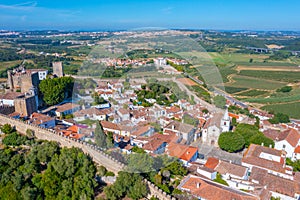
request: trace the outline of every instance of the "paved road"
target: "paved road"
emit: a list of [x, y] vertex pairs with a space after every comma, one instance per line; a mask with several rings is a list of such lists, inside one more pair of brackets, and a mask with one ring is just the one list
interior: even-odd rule
[[214, 86], [215, 94], [224, 96], [225, 98], [233, 103], [238, 105], [242, 107], [243, 108], [248, 108], [248, 105], [234, 98], [230, 95], [223, 91], [215, 87]]
[[193, 146], [197, 146], [199, 150], [198, 151], [199, 154], [204, 155], [204, 159], [206, 159], [209, 157], [216, 157], [216, 158], [237, 164], [241, 164], [242, 154], [243, 153], [229, 153], [224, 151], [219, 148], [212, 146], [200, 143], [196, 144], [194, 142]]
[[223, 110], [218, 108], [214, 105], [207, 102], [198, 97], [195, 93], [191, 91], [181, 82], [174, 78], [172, 79], [176, 84], [177, 82], [177, 84], [181, 90], [186, 92], [189, 97], [194, 96], [194, 100], [202, 105], [207, 108], [210, 112], [214, 113], [215, 112], [224, 112]]

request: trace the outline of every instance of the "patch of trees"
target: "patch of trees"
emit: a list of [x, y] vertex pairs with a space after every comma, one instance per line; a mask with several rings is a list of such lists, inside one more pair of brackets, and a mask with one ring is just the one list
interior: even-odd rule
[[209, 92], [204, 89], [201, 87], [197, 85], [193, 85], [195, 86], [189, 86], [188, 88], [196, 93], [196, 95], [204, 100], [209, 103], [211, 103], [211, 98]]
[[143, 181], [143, 177], [138, 174], [135, 173], [119, 172], [118, 176], [115, 183], [112, 185], [108, 186], [104, 188], [104, 192], [106, 196], [107, 199], [114, 200], [123, 199], [121, 198], [127, 197], [131, 199], [136, 200], [141, 199], [146, 196], [148, 192], [146, 184]]
[[16, 50], [11, 48], [1, 48], [0, 51], [0, 61], [8, 61], [21, 60], [23, 59], [23, 55], [19, 54], [17, 54]]
[[268, 58], [271, 60], [283, 60], [288, 58], [292, 55], [291, 52], [285, 51], [283, 51], [279, 50], [281, 51], [276, 51]]
[[213, 100], [213, 101], [216, 106], [216, 107], [224, 109], [226, 105], [226, 101], [225, 97], [221, 96], [222, 95], [218, 95], [214, 97]]
[[1, 131], [6, 134], [5, 138], [2, 141], [3, 144], [7, 146], [19, 146], [21, 145], [30, 144], [30, 139], [26, 136], [18, 134], [14, 128], [9, 124], [5, 124], [1, 127]]
[[174, 62], [168, 61], [167, 60], [167, 64], [173, 67], [178, 71], [183, 72], [185, 71], [185, 66], [183, 65], [179, 65], [172, 63]]
[[108, 102], [96, 92], [93, 94], [94, 101], [93, 104], [95, 105], [104, 104]]
[[132, 173], [138, 173], [142, 175], [160, 188], [164, 191], [169, 194], [174, 194], [179, 192], [175, 188], [179, 183], [181, 178], [187, 174], [187, 170], [180, 161], [174, 158], [171, 158], [165, 155], [156, 157], [152, 157], [148, 154], [142, 153], [131, 153], [127, 159], [127, 164], [126, 171]]
[[236, 114], [243, 114], [249, 116], [250, 118], [254, 118], [256, 117], [252, 114], [250, 112], [247, 108], [241, 108], [237, 106], [231, 105], [228, 107], [228, 111]]
[[284, 123], [289, 123], [290, 121], [289, 116], [285, 114], [281, 113], [276, 113], [273, 118], [269, 119], [268, 121], [273, 124]]
[[293, 171], [295, 172], [299, 172], [300, 170], [300, 160], [293, 161], [289, 158], [286, 158], [286, 164], [293, 167]]
[[40, 90], [43, 96], [43, 98], [44, 102], [48, 105], [54, 105], [60, 103], [67, 98], [72, 97], [73, 88], [74, 84], [74, 79], [71, 77], [61, 77], [59, 78], [47, 78], [41, 81], [39, 85]]
[[135, 91], [138, 97], [137, 100], [143, 104], [143, 102], [145, 107], [153, 105], [151, 104], [144, 99], [155, 99], [158, 104], [161, 105], [170, 105], [170, 104], [175, 102], [179, 100], [178, 99], [176, 95], [174, 93], [170, 94], [170, 89], [167, 87], [161, 84], [155, 83], [150, 83], [146, 85], [144, 85], [142, 86], [142, 90], [139, 90]]
[[[39, 141], [35, 141], [29, 148], [6, 148], [0, 150], [0, 191], [1, 195], [0, 199], [83, 199], [94, 199], [94, 190], [97, 185], [94, 179], [96, 173], [96, 169], [90, 157], [85, 154], [78, 148], [60, 148], [57, 142]], [[10, 137], [9, 133], [5, 138]]]
[[268, 138], [261, 132], [259, 130], [257, 126], [248, 124], [238, 124], [234, 132], [229, 132], [221, 133], [221, 134], [219, 138], [218, 143], [221, 149], [222, 149], [229, 152], [236, 152], [240, 151], [244, 149], [244, 147], [248, 148], [250, 144], [255, 144], [260, 145], [262, 144], [267, 147], [271, 146], [274, 147], [274, 142], [272, 139]]
[[135, 146], [132, 148], [132, 152], [139, 153], [146, 153], [144, 149], [137, 147], [139, 146]]
[[244, 148], [245, 142], [244, 137], [239, 134], [232, 132], [225, 132], [220, 134], [218, 141], [218, 144], [221, 149], [228, 152], [236, 152], [241, 150]]
[[104, 149], [108, 148], [112, 148], [114, 145], [113, 134], [111, 133], [105, 134], [103, 129], [100, 123], [98, 122], [97, 121], [94, 135], [95, 139], [95, 142], [99, 147]]
[[132, 68], [130, 67], [125, 67], [119, 68], [103, 65], [105, 64], [97, 64], [86, 62], [85, 62], [78, 72], [78, 75], [87, 76], [98, 76], [104, 78], [120, 77], [129, 72]]
[[290, 86], [285, 86], [276, 90], [277, 92], [281, 92], [286, 93], [292, 91], [293, 88]]
[[184, 114], [182, 118], [183, 122], [187, 124], [193, 125], [194, 126], [198, 126], [199, 122], [199, 120], [193, 117], [188, 114]]

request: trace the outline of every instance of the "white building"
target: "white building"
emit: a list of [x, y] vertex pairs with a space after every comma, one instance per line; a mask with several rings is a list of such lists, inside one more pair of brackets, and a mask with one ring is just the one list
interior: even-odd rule
[[155, 65], [162, 66], [166, 65], [167, 64], [167, 60], [164, 58], [158, 58], [154, 59], [154, 61]]
[[219, 137], [222, 132], [228, 132], [230, 129], [230, 118], [228, 114], [228, 111], [226, 111], [224, 115], [222, 113], [218, 113], [213, 116], [212, 118], [208, 119], [203, 128], [202, 135], [202, 140], [204, 144], [218, 146], [217, 142]]
[[38, 74], [39, 79], [40, 81], [46, 79], [46, 78], [48, 74], [48, 70], [44, 69], [31, 69], [31, 72], [37, 72]]
[[281, 132], [280, 132], [278, 136], [275, 140], [275, 146], [274, 148], [278, 150], [282, 150], [286, 152], [286, 157], [291, 158], [293, 158], [295, 149], [300, 143], [300, 135], [298, 131], [294, 129], [288, 129], [288, 130]]

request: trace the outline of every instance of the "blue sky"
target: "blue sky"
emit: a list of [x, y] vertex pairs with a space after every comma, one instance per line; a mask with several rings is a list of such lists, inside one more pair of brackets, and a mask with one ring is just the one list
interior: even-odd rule
[[59, 0], [22, 1], [10, 0], [0, 0], [0, 29], [15, 29], [19, 30], [42, 29], [75, 30], [127, 29], [145, 27], [180, 28], [208, 29], [251, 30], [300, 30], [300, 0], [180, 0], [128, 0]]

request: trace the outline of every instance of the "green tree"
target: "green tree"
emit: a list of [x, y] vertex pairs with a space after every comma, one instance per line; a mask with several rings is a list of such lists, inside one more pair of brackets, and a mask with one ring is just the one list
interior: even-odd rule
[[4, 124], [1, 129], [2, 132], [6, 134], [9, 134], [15, 131], [13, 127], [9, 124]]
[[107, 148], [113, 148], [114, 146], [114, 142], [113, 133], [112, 132], [108, 132], [106, 139]]
[[106, 138], [107, 138], [106, 134], [105, 134], [101, 125], [98, 121], [96, 124], [95, 132], [94, 135], [96, 144], [100, 147], [103, 148], [107, 148], [107, 142]]
[[146, 153], [144, 149], [137, 147], [139, 146], [135, 146], [132, 148], [132, 152], [139, 153]]
[[167, 170], [169, 170], [172, 175], [176, 175], [185, 176], [187, 174], [188, 170], [184, 167], [180, 161], [177, 160], [170, 163], [170, 164], [165, 167], [162, 171], [166, 169]]
[[277, 92], [281, 92], [285, 93], [290, 92], [293, 88], [290, 86], [285, 86], [281, 88], [276, 90]]
[[152, 157], [148, 154], [130, 154], [129, 156], [127, 168], [127, 171], [134, 173], [146, 173], [154, 170], [153, 167], [154, 161]]
[[72, 96], [72, 94], [74, 83], [74, 79], [71, 77], [63, 77], [59, 78], [52, 78], [54, 79], [47, 78], [41, 81], [39, 85], [40, 90], [43, 95], [43, 99], [47, 105], [54, 105], [60, 103], [65, 99]]
[[241, 135], [244, 139], [245, 143], [245, 147], [248, 147], [251, 143], [251, 138], [257, 134], [259, 133], [259, 131], [258, 127], [253, 125], [241, 123], [242, 124], [238, 124], [234, 132]]
[[221, 133], [220, 137], [219, 135], [218, 143], [219, 147], [224, 150], [230, 152], [236, 152], [241, 150], [244, 148], [245, 142], [244, 138], [239, 134], [232, 132], [223, 132], [225, 133]]
[[27, 142], [27, 137], [22, 135], [17, 134], [19, 133], [14, 132], [8, 135], [3, 139], [2, 143], [9, 146], [17, 146], [25, 144], [26, 140]]
[[98, 171], [99, 176], [105, 176], [106, 172], [107, 174], [107, 169], [103, 166], [99, 166], [97, 171]]
[[289, 123], [290, 121], [289, 116], [285, 114], [281, 113], [276, 113], [272, 119], [269, 119], [269, 122], [273, 124], [284, 123]]
[[262, 133], [258, 133], [256, 134], [250, 138], [250, 143], [253, 144], [261, 145], [262, 144], [267, 147], [271, 146], [274, 147], [274, 141], [272, 139], [268, 138]]
[[31, 129], [27, 129], [26, 131], [26, 135], [27, 137], [32, 139], [32, 137], [33, 139], [35, 135], [33, 130]]
[[231, 126], [237, 126], [238, 124], [236, 118], [233, 117], [232, 120], [231, 124], [233, 125]]
[[226, 102], [226, 101], [225, 97], [221, 96], [222, 95], [218, 95], [214, 97], [213, 100], [214, 104], [219, 108], [225, 108]]

